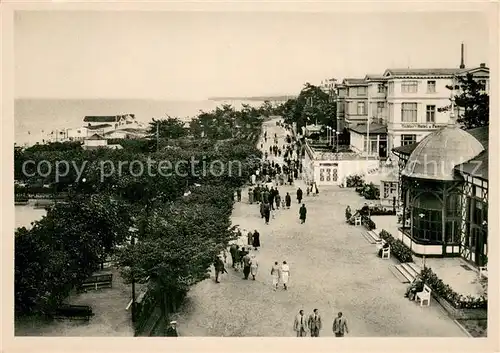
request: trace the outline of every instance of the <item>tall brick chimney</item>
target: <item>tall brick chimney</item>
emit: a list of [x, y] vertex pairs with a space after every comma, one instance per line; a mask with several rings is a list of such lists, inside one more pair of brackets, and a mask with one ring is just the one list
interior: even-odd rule
[[464, 59], [464, 45], [462, 42], [461, 47], [461, 58], [460, 69], [464, 69], [465, 68]]

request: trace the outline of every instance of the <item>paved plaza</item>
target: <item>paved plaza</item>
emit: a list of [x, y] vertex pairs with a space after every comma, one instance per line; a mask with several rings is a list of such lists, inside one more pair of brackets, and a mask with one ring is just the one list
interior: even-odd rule
[[[261, 248], [256, 252], [260, 268], [256, 281], [244, 280], [241, 272], [236, 272], [228, 265], [228, 274], [223, 276], [220, 284], [215, 283], [213, 277], [193, 287], [181, 312], [176, 317], [179, 323], [179, 333], [184, 336], [295, 336], [292, 326], [294, 317], [301, 308], [308, 314], [315, 308], [319, 309], [323, 319], [322, 336], [333, 336], [331, 327], [335, 312], [342, 311], [349, 321], [350, 337], [464, 337], [465, 335], [438, 303], [432, 301], [430, 307], [422, 307], [404, 298], [405, 286], [394, 277], [389, 268], [396, 260], [383, 260], [376, 256], [375, 246], [367, 242], [361, 234], [361, 228], [346, 224], [344, 216], [345, 206], [350, 205], [352, 209], [358, 208], [365, 202], [353, 190], [334, 187], [319, 187], [320, 194], [316, 197], [311, 196], [305, 197], [304, 202], [308, 210], [306, 224], [300, 224], [298, 217], [298, 206], [295, 197], [296, 186], [301, 186], [305, 192], [305, 186], [299, 179], [295, 186], [286, 186], [278, 188], [282, 197], [289, 191], [293, 200], [291, 209], [276, 211], [276, 217], [266, 226], [261, 218], [258, 204], [249, 205], [246, 189], [241, 203], [236, 203], [233, 215], [233, 223], [247, 230], [258, 230], [261, 235]], [[290, 266], [290, 276], [289, 291], [273, 291], [270, 273], [272, 263], [286, 260]], [[279, 134], [281, 147], [285, 132], [275, 125], [275, 121], [266, 122], [268, 134], [267, 150], [275, 132]]]

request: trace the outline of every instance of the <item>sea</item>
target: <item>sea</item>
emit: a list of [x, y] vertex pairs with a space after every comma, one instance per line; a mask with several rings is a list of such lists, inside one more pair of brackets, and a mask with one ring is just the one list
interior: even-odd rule
[[223, 104], [230, 104], [237, 110], [241, 109], [243, 103], [253, 106], [260, 106], [263, 101], [229, 100], [206, 100], [188, 101], [129, 99], [16, 99], [14, 103], [14, 115], [15, 143], [19, 146], [25, 146], [46, 141], [49, 137], [51, 132], [71, 128], [77, 128], [83, 126], [83, 118], [88, 115], [115, 115], [134, 114], [138, 121], [148, 123], [154, 118], [176, 117], [187, 122], [198, 115], [202, 111], [208, 112]]

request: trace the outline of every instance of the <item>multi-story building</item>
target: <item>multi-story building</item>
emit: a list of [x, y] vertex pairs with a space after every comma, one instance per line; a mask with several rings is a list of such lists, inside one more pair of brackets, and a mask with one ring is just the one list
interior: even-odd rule
[[344, 100], [345, 104], [344, 119], [344, 126], [347, 128], [357, 124], [366, 122], [367, 116], [367, 99], [368, 95], [367, 93], [368, 83], [364, 79], [356, 78], [345, 78], [342, 82], [346, 89], [346, 96]]
[[336, 85], [337, 91], [337, 109], [339, 126], [348, 128], [351, 135], [351, 149], [361, 154], [376, 155], [384, 159], [393, 148], [418, 142], [430, 133], [446, 125], [449, 117], [448, 112], [438, 110], [449, 105], [452, 92], [447, 88], [456, 82], [456, 77], [471, 73], [477, 81], [483, 83], [485, 90], [489, 92], [489, 69], [484, 63], [478, 67], [469, 69], [463, 67], [443, 69], [387, 69], [383, 75], [366, 75], [364, 79], [344, 79], [341, 85]]
[[463, 76], [471, 72], [479, 81], [484, 79], [484, 84], [488, 88], [489, 69], [482, 63], [479, 68], [467, 69], [388, 69], [383, 75], [387, 80], [387, 122], [389, 149], [415, 143], [420, 141], [431, 132], [445, 126], [449, 119], [449, 112], [444, 111], [440, 112], [439, 108], [448, 106], [451, 98], [451, 90], [447, 87], [456, 84], [455, 76]]

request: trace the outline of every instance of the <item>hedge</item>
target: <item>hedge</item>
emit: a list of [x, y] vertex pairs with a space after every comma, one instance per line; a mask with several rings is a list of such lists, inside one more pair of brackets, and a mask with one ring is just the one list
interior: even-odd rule
[[382, 230], [379, 235], [380, 238], [387, 242], [390, 246], [391, 250], [391, 254], [395, 256], [401, 263], [409, 262], [413, 261], [411, 250], [399, 240], [394, 238], [392, 235], [385, 230]]
[[466, 296], [460, 294], [456, 292], [448, 285], [443, 282], [429, 267], [425, 267], [421, 272], [421, 276], [424, 283], [428, 285], [432, 290], [434, 294], [444, 299], [457, 309], [487, 309], [487, 300], [486, 296], [474, 297], [470, 295]]

